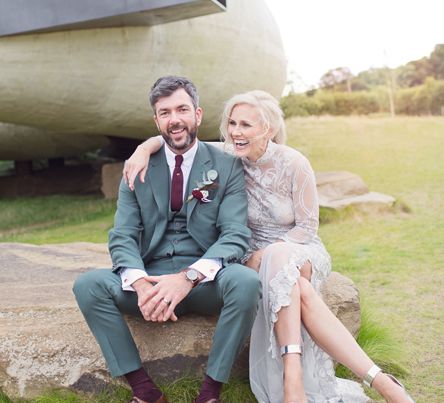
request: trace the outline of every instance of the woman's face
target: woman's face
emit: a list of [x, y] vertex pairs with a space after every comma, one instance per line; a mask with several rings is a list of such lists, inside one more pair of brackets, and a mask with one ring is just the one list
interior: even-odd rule
[[268, 141], [271, 137], [271, 133], [270, 130], [266, 131], [265, 130], [256, 107], [248, 104], [238, 104], [232, 109], [231, 114], [228, 120], [228, 124], [227, 131], [230, 139], [233, 143], [236, 156], [241, 157], [245, 157], [252, 161], [256, 161], [263, 155], [266, 150]]

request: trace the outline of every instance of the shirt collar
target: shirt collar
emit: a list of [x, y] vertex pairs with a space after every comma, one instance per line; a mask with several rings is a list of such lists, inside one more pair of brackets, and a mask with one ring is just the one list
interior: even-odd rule
[[[182, 164], [186, 167], [191, 167], [192, 164], [197, 151], [198, 147], [199, 140], [197, 140], [193, 146], [187, 151], [183, 154], [182, 155], [184, 159], [183, 160]], [[170, 149], [166, 144], [164, 148], [165, 149], [165, 153], [168, 165], [174, 167], [175, 165], [175, 158], [176, 154], [172, 151]]]

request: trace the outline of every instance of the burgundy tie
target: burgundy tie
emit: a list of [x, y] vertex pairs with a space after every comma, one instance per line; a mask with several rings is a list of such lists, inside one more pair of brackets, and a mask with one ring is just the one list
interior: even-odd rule
[[182, 207], [183, 201], [183, 174], [181, 169], [181, 165], [183, 161], [183, 155], [176, 155], [175, 158], [176, 163], [174, 169], [172, 178], [171, 195], [171, 211], [180, 211]]

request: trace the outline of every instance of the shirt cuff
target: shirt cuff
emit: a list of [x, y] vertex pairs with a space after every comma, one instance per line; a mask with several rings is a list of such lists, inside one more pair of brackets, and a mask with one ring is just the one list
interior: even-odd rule
[[222, 267], [222, 260], [218, 258], [214, 259], [208, 259], [204, 258], [197, 261], [188, 267], [196, 270], [206, 277], [200, 283], [211, 281], [215, 278], [217, 273]]
[[122, 283], [122, 290], [125, 291], [135, 291], [135, 290], [132, 286], [133, 283], [139, 279], [144, 277], [148, 277], [146, 271], [140, 269], [136, 269], [126, 268], [122, 270], [121, 269], [120, 275]]

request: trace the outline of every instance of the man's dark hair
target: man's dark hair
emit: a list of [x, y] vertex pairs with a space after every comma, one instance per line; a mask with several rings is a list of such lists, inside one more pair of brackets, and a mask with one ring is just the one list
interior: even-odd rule
[[167, 97], [169, 96], [179, 89], [183, 88], [191, 98], [193, 105], [196, 110], [199, 104], [199, 97], [196, 88], [192, 82], [188, 79], [184, 77], [176, 76], [165, 76], [160, 78], [155, 82], [150, 91], [149, 98], [150, 103], [152, 108], [155, 113], [155, 105], [160, 98]]

